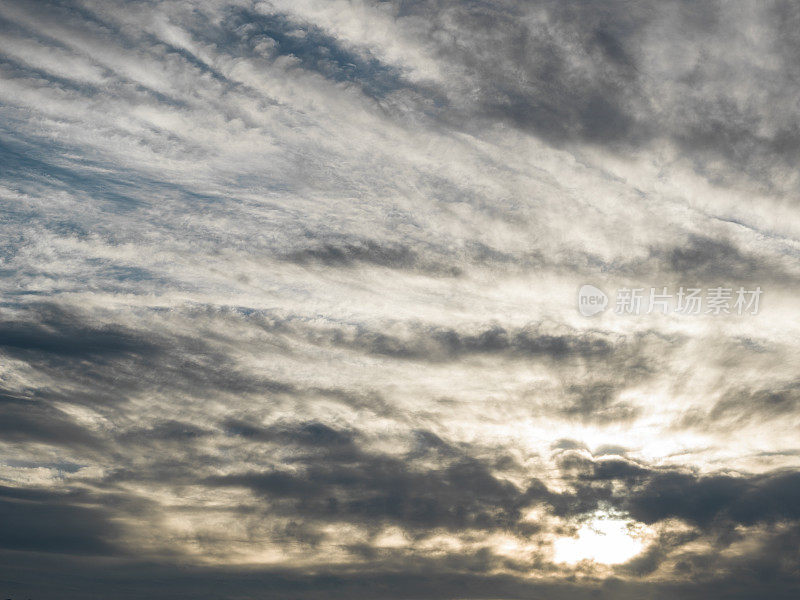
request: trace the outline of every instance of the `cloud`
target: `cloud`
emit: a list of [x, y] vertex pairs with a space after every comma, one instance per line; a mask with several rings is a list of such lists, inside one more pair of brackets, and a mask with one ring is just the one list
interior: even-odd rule
[[736, 524], [749, 525], [797, 520], [797, 497], [800, 492], [800, 479], [797, 472], [768, 474], [747, 478], [723, 475], [702, 477], [679, 473], [663, 473], [652, 477], [638, 494], [631, 499], [629, 507], [633, 517], [644, 522], [652, 522], [672, 517], [680, 518], [703, 527], [719, 524]]
[[112, 522], [110, 513], [99, 505], [87, 507], [83, 498], [44, 490], [20, 490], [3, 486], [0, 490], [0, 511], [6, 524], [0, 537], [0, 547], [7, 550], [53, 553], [81, 556], [85, 555], [106, 556], [120, 554], [122, 550], [113, 542], [119, 535], [118, 527]]
[[[291, 471], [275, 470], [214, 476], [204, 481], [208, 485], [219, 487], [243, 487], [271, 502], [272, 510], [285, 510], [314, 520], [331, 521], [362, 522], [371, 527], [378, 527], [386, 523], [396, 523], [406, 528], [422, 531], [439, 528], [454, 530], [507, 528], [517, 525], [523, 494], [514, 485], [497, 479], [486, 465], [468, 456], [461, 455], [434, 469], [416, 469], [400, 458], [362, 451], [345, 434], [313, 422], [282, 433], [284, 443], [295, 444], [304, 448], [323, 449], [324, 452], [297, 456]], [[437, 444], [429, 447], [436, 456], [442, 447]], [[245, 437], [264, 440], [264, 434], [258, 436], [248, 433]]]
[[27, 352], [36, 355], [53, 355], [79, 359], [83, 358], [112, 357], [129, 353], [150, 354], [156, 352], [156, 347], [144, 339], [139, 339], [120, 328], [98, 326], [82, 323], [79, 316], [73, 315], [59, 307], [45, 305], [31, 315], [35, 320], [26, 322], [21, 319], [7, 320], [0, 323], [0, 333], [3, 349], [9, 353], [24, 356]]
[[[0, 533], [0, 576], [12, 597], [230, 597], [521, 598], [795, 598], [798, 585], [797, 317], [798, 241], [797, 214], [797, 9], [789, 4], [516, 2], [253, 0], [68, 0], [46, 3], [7, 1], [0, 6], [0, 383], [0, 508], [10, 528]], [[758, 315], [601, 314], [585, 320], [575, 308], [575, 295], [584, 283], [604, 289], [761, 286], [764, 293]], [[624, 565], [555, 562], [558, 542], [601, 518], [619, 519], [642, 536], [643, 551]]]
[[24, 442], [29, 441], [64, 446], [100, 450], [104, 445], [102, 439], [93, 432], [82, 427], [65, 413], [53, 407], [24, 398], [20, 398], [14, 395], [1, 393], [0, 413], [2, 420], [0, 431], [7, 442]]

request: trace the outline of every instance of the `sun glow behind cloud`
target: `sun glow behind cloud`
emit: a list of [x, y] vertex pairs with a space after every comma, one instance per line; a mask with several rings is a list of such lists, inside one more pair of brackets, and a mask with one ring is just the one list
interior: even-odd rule
[[565, 537], [557, 539], [554, 543], [554, 560], [558, 563], [576, 564], [582, 561], [590, 561], [610, 565], [620, 564], [628, 561], [643, 551], [648, 533], [643, 527], [628, 520], [618, 518], [598, 512], [591, 520], [580, 526], [575, 537]]

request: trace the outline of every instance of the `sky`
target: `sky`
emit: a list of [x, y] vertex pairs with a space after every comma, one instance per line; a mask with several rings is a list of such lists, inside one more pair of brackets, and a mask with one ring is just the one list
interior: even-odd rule
[[152, 599], [560, 600], [785, 599], [800, 597], [800, 308], [800, 8], [791, 2], [420, 0], [0, 0], [0, 595], [13, 600]]

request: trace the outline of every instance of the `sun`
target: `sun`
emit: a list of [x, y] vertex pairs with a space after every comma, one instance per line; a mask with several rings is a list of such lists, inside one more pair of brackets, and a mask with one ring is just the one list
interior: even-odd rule
[[624, 563], [643, 551], [646, 541], [647, 533], [642, 526], [630, 521], [603, 513], [597, 513], [591, 520], [581, 525], [577, 532], [577, 537], [563, 537], [554, 541], [554, 562], [573, 564], [586, 560], [593, 561], [597, 563], [611, 565]]

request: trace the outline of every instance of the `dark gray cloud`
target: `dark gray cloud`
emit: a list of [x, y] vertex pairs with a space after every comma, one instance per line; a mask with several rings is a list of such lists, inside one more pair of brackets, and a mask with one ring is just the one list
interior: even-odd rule
[[462, 332], [451, 329], [414, 327], [406, 338], [363, 329], [352, 332], [335, 330], [311, 334], [316, 342], [326, 342], [374, 354], [406, 359], [429, 361], [451, 360], [470, 355], [488, 355], [503, 354], [559, 360], [577, 357], [587, 358], [607, 356], [613, 354], [615, 341], [601, 332], [568, 334], [548, 333], [533, 323], [530, 327], [509, 331], [498, 325], [483, 327], [474, 333]]
[[766, 383], [756, 387], [747, 387], [735, 386], [722, 390], [715, 402], [707, 408], [694, 407], [686, 411], [676, 422], [675, 427], [705, 429], [735, 429], [744, 425], [787, 418], [796, 413], [800, 399], [798, 395], [798, 384], [795, 380], [789, 381], [782, 380]]
[[[236, 371], [227, 356], [212, 348], [208, 340], [199, 335], [174, 335], [95, 321], [88, 313], [75, 307], [65, 308], [49, 304], [34, 303], [13, 305], [14, 312], [0, 324], [0, 351], [9, 356], [21, 360], [56, 379], [67, 380], [72, 384], [87, 386], [87, 395], [75, 394], [70, 401], [79, 402], [123, 401], [134, 391], [156, 386], [167, 377], [171, 390], [199, 394], [222, 390], [233, 393], [262, 392], [282, 393], [293, 390], [291, 384]], [[64, 391], [43, 389], [34, 391], [33, 396], [64, 400]]]
[[[798, 115], [790, 100], [796, 89], [795, 66], [791, 59], [792, 38], [786, 24], [798, 21], [797, 9], [786, 3], [771, 3], [742, 10], [715, 1], [699, 5], [678, 1], [655, 3], [608, 2], [601, 6], [579, 2], [514, 2], [510, 3], [394, 2], [397, 16], [417, 24], [415, 31], [442, 59], [452, 63], [461, 77], [450, 83], [448, 120], [460, 124], [478, 119], [499, 120], [535, 134], [556, 145], [585, 141], [631, 151], [665, 139], [675, 144], [701, 174], [718, 183], [731, 186], [745, 174], [762, 189], [784, 187], [778, 181], [798, 156]], [[748, 18], [764, 26], [750, 47], [735, 46], [743, 35], [737, 24]], [[784, 77], [777, 77], [760, 60], [764, 55], [775, 61]], [[788, 109], [777, 115], [765, 109], [771, 103]], [[746, 89], [753, 101], [743, 101], [733, 90]], [[726, 54], [738, 51], [741, 63], [732, 62]], [[661, 62], [673, 52], [673, 62]]]
[[313, 422], [299, 425], [293, 425], [262, 427], [240, 420], [230, 419], [223, 424], [228, 434], [262, 442], [291, 443], [307, 446], [336, 447], [352, 447], [353, 441], [353, 436], [350, 432], [336, 430], [322, 423]]
[[692, 235], [686, 242], [667, 248], [652, 248], [651, 256], [662, 269], [680, 276], [682, 282], [693, 284], [700, 282], [717, 281], [730, 283], [737, 282], [756, 282], [776, 284], [795, 283], [797, 276], [788, 270], [781, 260], [770, 256], [760, 256], [756, 253], [744, 250], [738, 245], [724, 238]]
[[567, 418], [582, 418], [586, 420], [605, 422], [624, 422], [637, 416], [639, 409], [635, 406], [623, 401], [619, 401], [616, 397], [619, 391], [615, 385], [609, 383], [602, 382], [585, 385], [574, 384], [569, 387], [567, 391], [568, 400], [560, 409]]
[[600, 9], [579, 3], [495, 4], [486, 2], [467, 5], [452, 3], [399, 3], [397, 10], [403, 16], [421, 17], [427, 22], [424, 34], [432, 39], [437, 52], [464, 70], [464, 97], [476, 99], [474, 105], [463, 107], [474, 117], [503, 120], [555, 143], [584, 140], [612, 143], [644, 137], [647, 132], [644, 120], [639, 124], [632, 105], [637, 91], [637, 72], [632, 53], [624, 47], [632, 36], [652, 15], [652, 8], [639, 5], [632, 9], [613, 4]]
[[797, 472], [777, 473], [751, 477], [721, 475], [700, 477], [691, 474], [668, 472], [655, 474], [628, 503], [629, 510], [636, 519], [649, 523], [672, 517], [679, 518], [702, 527], [736, 524], [746, 525], [771, 524], [784, 521], [795, 522], [800, 516], [798, 499], [800, 495], [800, 476]]
[[367, 265], [402, 270], [414, 271], [434, 276], [455, 277], [461, 275], [461, 267], [456, 264], [447, 264], [443, 262], [437, 262], [437, 256], [442, 254], [441, 250], [434, 249], [426, 254], [432, 255], [428, 258], [404, 244], [392, 245], [384, 245], [371, 240], [344, 241], [338, 243], [334, 242], [323, 243], [317, 246], [295, 251], [279, 256], [280, 260], [296, 264], [327, 267], [355, 267], [361, 265]]
[[156, 345], [146, 339], [137, 337], [123, 328], [112, 326], [94, 326], [81, 320], [80, 315], [73, 314], [56, 305], [43, 304], [20, 319], [7, 319], [0, 322], [0, 346], [5, 352], [15, 356], [23, 357], [29, 354], [33, 355], [56, 356], [72, 359], [92, 358], [96, 360], [134, 353], [153, 355], [158, 349]]
[[0, 391], [0, 437], [8, 442], [34, 442], [85, 449], [98, 450], [105, 446], [102, 438], [78, 424], [65, 413], [47, 404], [28, 398], [23, 398]]
[[453, 450], [439, 440], [432, 444], [430, 434], [423, 434], [414, 457], [420, 459], [420, 453], [448, 459], [436, 469], [416, 469], [405, 459], [365, 451], [354, 445], [349, 435], [319, 424], [311, 423], [277, 430], [253, 430], [234, 425], [233, 432], [251, 439], [277, 441], [274, 436], [311, 452], [291, 460], [293, 470], [275, 470], [216, 476], [204, 480], [207, 485], [223, 487], [243, 487], [270, 501], [273, 510], [283, 510], [321, 521], [362, 522], [372, 527], [394, 522], [412, 530], [449, 529], [501, 529], [517, 527], [525, 495], [516, 486], [495, 477], [488, 465]]
[[[42, 560], [39, 564], [56, 577], [34, 580], [26, 569], [20, 569], [25, 563], [13, 555], [4, 555], [3, 564], [9, 573], [16, 569], [20, 574], [8, 583], [8, 593], [25, 595], [28, 591], [47, 600], [62, 594], [65, 584], [75, 587], [74, 597], [80, 599], [94, 597], [80, 585], [88, 580], [94, 582], [93, 588], [133, 598], [145, 593], [155, 598], [215, 598], [223, 587], [231, 597], [246, 597], [255, 593], [266, 598], [297, 598], [308, 599], [369, 597], [382, 599], [421, 598], [431, 594], [447, 597], [453, 594], [477, 599], [545, 597], [556, 599], [574, 599], [633, 600], [646, 594], [657, 600], [679, 597], [691, 600], [711, 597], [715, 594], [736, 600], [744, 600], [760, 595], [789, 600], [797, 593], [797, 586], [790, 582], [774, 583], [740, 575], [692, 584], [643, 584], [618, 580], [584, 584], [549, 581], [532, 581], [527, 578], [511, 576], [490, 576], [472, 573], [454, 573], [443, 571], [439, 564], [405, 571], [395, 569], [343, 574], [329, 571], [312, 575], [296, 570], [281, 570], [184, 567], [177, 571], [173, 566], [138, 563], [98, 567], [83, 562]], [[150, 581], [164, 582], [155, 589], [150, 588]]]
[[737, 420], [778, 418], [795, 412], [800, 400], [800, 383], [793, 381], [786, 383], [776, 383], [769, 387], [762, 389], [736, 389], [726, 392], [709, 413], [709, 418], [713, 420], [720, 420], [728, 417], [732, 417]]
[[[739, 525], [749, 526], [787, 522], [794, 523], [800, 518], [797, 500], [800, 489], [800, 475], [797, 471], [786, 470], [756, 475], [734, 473], [701, 475], [670, 467], [652, 467], [619, 457], [590, 459], [570, 448], [562, 454], [559, 461], [561, 468], [574, 476], [575, 490], [595, 490], [597, 499], [614, 503], [631, 514], [638, 522], [651, 523], [676, 518], [703, 529], [724, 528]], [[605, 484], [611, 480], [624, 484], [623, 492], [609, 494], [609, 488]], [[590, 482], [588, 488], [584, 482]]]
[[123, 553], [117, 542], [120, 535], [120, 528], [112, 522], [112, 513], [95, 500], [90, 507], [86, 505], [88, 499], [79, 494], [60, 493], [47, 490], [23, 490], [2, 486], [0, 490], [0, 513], [4, 524], [0, 539], [0, 547], [7, 550], [53, 553], [71, 555], [88, 555], [107, 556]]

